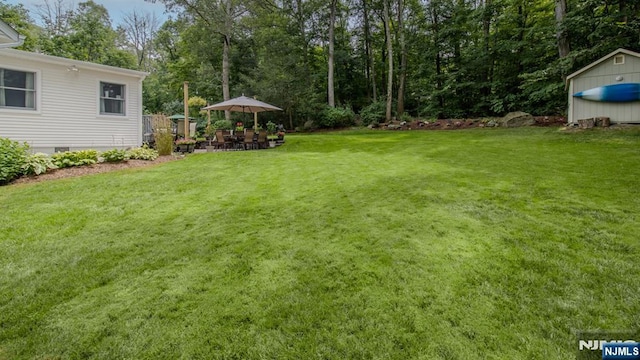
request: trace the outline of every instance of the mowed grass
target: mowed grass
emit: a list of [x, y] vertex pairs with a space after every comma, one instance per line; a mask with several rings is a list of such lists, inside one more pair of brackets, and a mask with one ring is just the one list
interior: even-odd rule
[[287, 144], [274, 150], [198, 154], [150, 168], [0, 188], [0, 359], [570, 359], [576, 357], [578, 330], [637, 330], [640, 326], [640, 130], [563, 133], [556, 129], [528, 128], [433, 132], [353, 131], [313, 135], [287, 135]]

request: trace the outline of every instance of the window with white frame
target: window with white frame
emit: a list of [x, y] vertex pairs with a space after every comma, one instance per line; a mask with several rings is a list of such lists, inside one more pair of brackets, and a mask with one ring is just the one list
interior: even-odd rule
[[100, 114], [113, 115], [125, 115], [125, 85], [104, 82], [100, 82]]
[[35, 76], [35, 72], [30, 72], [0, 68], [0, 108], [5, 108], [28, 109], [35, 110], [36, 106]]

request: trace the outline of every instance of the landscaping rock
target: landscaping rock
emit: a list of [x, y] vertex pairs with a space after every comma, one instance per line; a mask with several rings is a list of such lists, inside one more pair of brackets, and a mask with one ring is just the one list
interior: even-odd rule
[[581, 119], [577, 120], [578, 123], [580, 128], [585, 129], [589, 129], [594, 127], [595, 125], [595, 119], [593, 118], [589, 118], [591, 119]]
[[532, 115], [524, 112], [512, 112], [508, 114], [503, 118], [502, 118], [500, 122], [502, 127], [514, 127], [531, 126], [535, 124], [535, 120]]
[[494, 127], [498, 126], [498, 125], [497, 121], [493, 120], [491, 120], [485, 125], [488, 127]]

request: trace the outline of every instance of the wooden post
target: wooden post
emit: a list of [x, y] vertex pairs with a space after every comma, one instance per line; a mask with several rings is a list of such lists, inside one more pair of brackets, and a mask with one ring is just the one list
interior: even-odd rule
[[184, 134], [185, 139], [189, 139], [189, 132], [190, 128], [189, 117], [188, 93], [188, 83], [186, 80], [183, 87], [184, 89], [184, 117], [185, 115], [184, 124], [184, 130], [185, 136]]
[[[209, 108], [207, 111], [208, 122], [207, 123], [207, 132], [210, 133], [211, 121], [211, 111]], [[207, 103], [207, 108], [209, 105], [209, 103]]]
[[[258, 132], [258, 125], [257, 116], [258, 118], [257, 112], [254, 112], [254, 131]], [[254, 96], [254, 99], [256, 99], [256, 96]]]

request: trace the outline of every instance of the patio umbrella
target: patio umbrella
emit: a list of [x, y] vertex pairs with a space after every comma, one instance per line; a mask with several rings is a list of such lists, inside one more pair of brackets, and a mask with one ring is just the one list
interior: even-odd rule
[[[255, 113], [267, 111], [276, 111], [281, 109], [275, 106], [247, 97], [245, 95], [205, 107], [201, 110], [224, 110], [247, 113]], [[254, 128], [257, 128], [257, 120], [254, 116]]]

